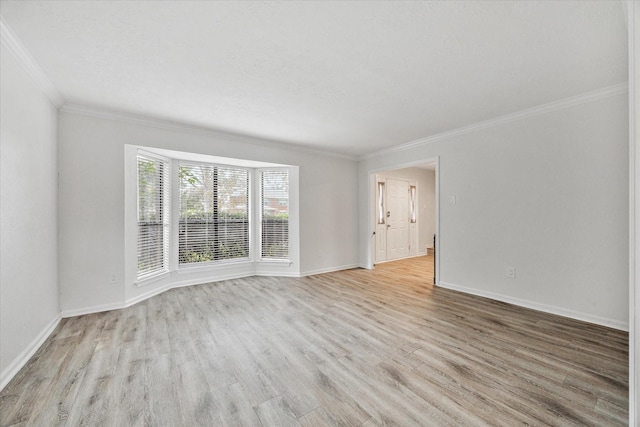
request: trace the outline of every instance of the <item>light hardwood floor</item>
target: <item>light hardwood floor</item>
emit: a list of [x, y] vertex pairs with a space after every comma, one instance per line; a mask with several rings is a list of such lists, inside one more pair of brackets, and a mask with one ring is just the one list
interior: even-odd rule
[[66, 319], [0, 395], [0, 422], [2, 426], [98, 425], [107, 426], [403, 426], [626, 425], [628, 400], [628, 334], [432, 286], [431, 256], [379, 265], [373, 272], [359, 269], [298, 279], [255, 277], [175, 289], [126, 309]]

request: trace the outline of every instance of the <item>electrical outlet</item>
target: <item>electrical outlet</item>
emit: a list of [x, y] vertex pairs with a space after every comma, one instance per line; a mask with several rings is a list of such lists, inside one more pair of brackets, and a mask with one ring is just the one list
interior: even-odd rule
[[516, 271], [515, 267], [507, 267], [506, 270], [506, 277], [511, 278], [515, 278], [516, 276]]
[[117, 283], [118, 281], [117, 274], [115, 273], [111, 273], [110, 275], [109, 282], [112, 283]]

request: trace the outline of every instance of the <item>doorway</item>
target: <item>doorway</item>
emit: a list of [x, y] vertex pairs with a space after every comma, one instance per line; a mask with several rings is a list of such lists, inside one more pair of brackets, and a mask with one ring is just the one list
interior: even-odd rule
[[[403, 259], [430, 255], [432, 260], [435, 249], [434, 237], [437, 233], [438, 225], [438, 159], [436, 158], [383, 170], [370, 172], [370, 191], [371, 231], [370, 250], [372, 265]], [[438, 273], [436, 264], [432, 268]]]

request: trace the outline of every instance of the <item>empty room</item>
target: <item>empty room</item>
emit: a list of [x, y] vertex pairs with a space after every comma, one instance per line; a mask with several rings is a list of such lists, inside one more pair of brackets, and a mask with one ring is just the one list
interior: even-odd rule
[[638, 256], [638, 110], [640, 6], [632, 1], [114, 1], [0, 0], [0, 211], [0, 426], [515, 426], [638, 426]]

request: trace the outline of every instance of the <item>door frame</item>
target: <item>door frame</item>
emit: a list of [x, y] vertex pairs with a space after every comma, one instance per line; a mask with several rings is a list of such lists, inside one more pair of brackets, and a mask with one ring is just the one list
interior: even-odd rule
[[640, 38], [640, 8], [636, 1], [630, 0], [623, 0], [623, 5], [628, 28], [629, 84], [629, 207], [629, 372], [629, 425], [637, 425], [640, 420], [640, 255], [640, 148], [638, 143], [640, 139], [640, 89], [640, 49], [637, 42]]
[[376, 203], [376, 185], [377, 175], [386, 171], [412, 167], [429, 163], [435, 163], [435, 226], [436, 242], [435, 251], [437, 255], [436, 258], [435, 284], [437, 285], [440, 280], [441, 247], [442, 237], [440, 233], [440, 173], [439, 156], [429, 158], [405, 163], [390, 165], [383, 168], [373, 169], [368, 172], [368, 189], [367, 193], [368, 201], [369, 220], [367, 225], [369, 238], [367, 242], [368, 263], [365, 268], [373, 269], [376, 257], [375, 237], [376, 223]]

